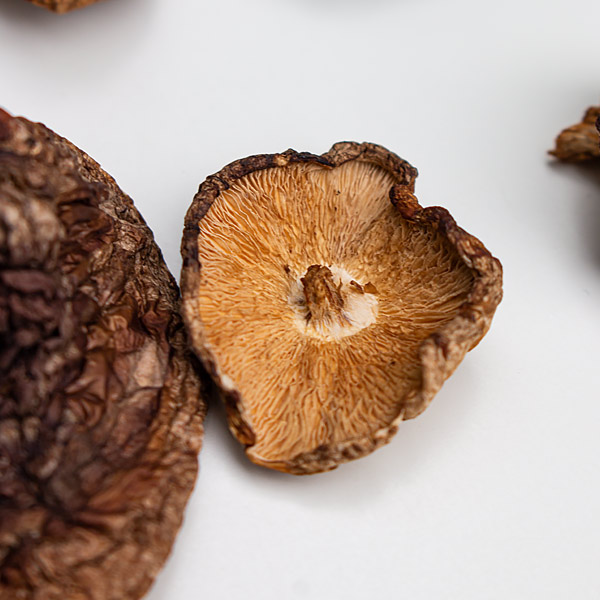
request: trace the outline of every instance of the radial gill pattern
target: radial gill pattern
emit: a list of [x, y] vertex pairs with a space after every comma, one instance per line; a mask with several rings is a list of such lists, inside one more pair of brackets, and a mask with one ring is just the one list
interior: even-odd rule
[[[408, 222], [390, 202], [389, 191], [396, 181], [390, 173], [372, 163], [352, 160], [332, 169], [309, 162], [257, 171], [237, 180], [230, 188], [222, 192], [199, 223], [198, 258], [202, 268], [195, 304], [207, 350], [222, 380], [243, 398], [245, 415], [255, 433], [255, 443], [246, 451], [255, 462], [266, 464], [285, 461], [319, 447], [368, 436], [403, 414], [422, 410], [411, 405], [421, 382], [420, 346], [424, 339], [455, 317], [473, 285], [473, 274], [447, 239], [434, 227]], [[313, 284], [307, 274], [312, 267], [322, 278]]]

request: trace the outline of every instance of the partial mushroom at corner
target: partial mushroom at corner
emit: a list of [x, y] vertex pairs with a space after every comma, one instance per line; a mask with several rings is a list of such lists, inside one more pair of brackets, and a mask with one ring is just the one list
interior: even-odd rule
[[425, 409], [446, 378], [487, 331], [502, 294], [502, 267], [478, 240], [462, 230], [443, 207], [422, 208], [413, 195], [417, 169], [384, 148], [375, 144], [342, 142], [321, 156], [289, 150], [281, 154], [254, 156], [232, 163], [202, 183], [186, 216], [182, 250], [182, 289], [184, 318], [194, 349], [220, 388], [232, 432], [245, 447], [248, 458], [260, 465], [298, 475], [331, 470], [341, 463], [363, 456], [390, 440], [402, 420], [415, 417]]
[[564, 162], [582, 162], [600, 159], [600, 106], [593, 106], [588, 108], [583, 117], [581, 122], [565, 129], [557, 136], [555, 143], [555, 148], [548, 153], [552, 155]]
[[179, 292], [151, 232], [131, 200], [90, 156], [42, 125], [0, 111], [0, 600], [138, 600], [146, 593], [170, 552], [197, 474], [197, 455], [201, 447], [205, 406], [195, 358], [189, 350], [181, 317]]
[[73, 10], [85, 7], [98, 1], [99, 0], [27, 0], [36, 5], [47, 9], [53, 12], [61, 14], [69, 12]]

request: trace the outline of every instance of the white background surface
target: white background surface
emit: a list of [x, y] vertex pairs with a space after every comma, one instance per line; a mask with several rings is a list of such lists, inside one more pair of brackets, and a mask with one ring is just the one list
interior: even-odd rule
[[420, 168], [417, 193], [422, 205], [440, 204], [503, 261], [506, 294], [488, 336], [465, 360], [421, 418], [403, 424], [391, 444], [369, 456], [325, 475], [297, 478], [252, 466], [227, 431], [222, 410], [214, 406], [208, 418], [199, 479], [171, 558], [147, 600], [236, 599], [362, 600], [366, 598], [543, 600], [600, 598], [600, 488], [598, 466], [600, 450], [600, 169], [554, 166], [545, 154], [560, 128], [578, 121], [585, 107], [600, 101], [600, 5], [597, 0], [188, 0], [109, 0], [61, 18], [20, 0], [0, 0], [0, 106], [43, 122], [94, 156], [133, 198], [154, 232], [174, 273], [180, 272], [179, 246], [184, 214], [201, 180], [231, 161], [251, 154], [295, 148], [321, 154], [338, 140], [373, 141], [385, 145]]

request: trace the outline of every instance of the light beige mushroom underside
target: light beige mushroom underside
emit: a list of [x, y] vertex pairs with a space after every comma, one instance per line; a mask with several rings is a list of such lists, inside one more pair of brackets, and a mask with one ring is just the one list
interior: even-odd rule
[[[472, 285], [473, 275], [446, 239], [434, 229], [406, 222], [389, 201], [389, 190], [395, 182], [388, 172], [370, 163], [353, 161], [332, 169], [314, 164], [298, 164], [259, 171], [244, 177], [220, 194], [200, 223], [198, 242], [202, 278], [194, 300], [195, 320], [204, 344], [203, 354], [214, 363], [224, 388], [237, 390], [242, 398], [245, 416], [256, 435], [256, 443], [247, 450], [255, 462], [284, 461], [323, 445], [367, 437], [389, 423], [410, 406], [421, 384], [420, 345], [425, 338], [456, 316]], [[314, 323], [298, 321], [298, 284], [311, 265], [327, 266], [334, 273], [346, 273], [361, 287], [371, 284], [377, 316], [347, 335], [310, 335]]]

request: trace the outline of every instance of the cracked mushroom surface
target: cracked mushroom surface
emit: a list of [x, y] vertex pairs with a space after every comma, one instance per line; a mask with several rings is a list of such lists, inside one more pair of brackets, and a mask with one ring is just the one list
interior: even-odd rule
[[600, 159], [600, 106], [594, 106], [587, 109], [580, 123], [569, 127], [563, 130], [557, 137], [555, 143], [555, 148], [549, 152], [552, 155], [564, 162], [582, 162]]
[[82, 8], [98, 1], [99, 0], [27, 0], [36, 5], [47, 9], [53, 12], [61, 14], [80, 8]]
[[142, 598], [166, 559], [182, 520], [184, 508], [195, 481], [205, 407], [201, 398], [202, 389], [179, 314], [180, 295], [149, 229], [131, 201], [93, 159], [45, 127], [0, 111], [0, 600], [132, 600]]
[[502, 268], [478, 240], [459, 228], [445, 208], [421, 208], [413, 194], [416, 169], [377, 144], [344, 142], [320, 156], [290, 150], [281, 154], [254, 156], [231, 164], [202, 184], [188, 212], [182, 245], [182, 289], [184, 317], [194, 348], [220, 388], [233, 434], [245, 445], [248, 458], [260, 465], [296, 474], [321, 472], [366, 454], [390, 440], [400, 421], [419, 415], [465, 355], [485, 335], [501, 296]]

